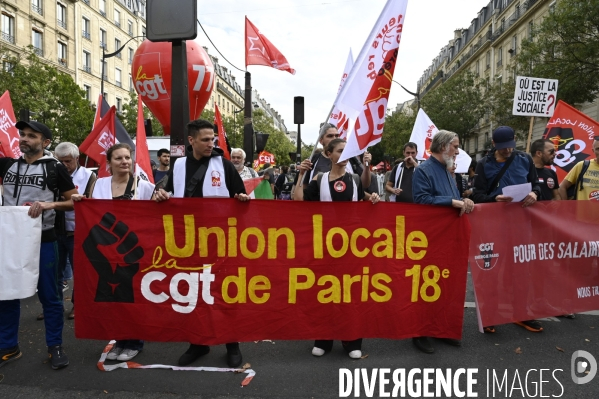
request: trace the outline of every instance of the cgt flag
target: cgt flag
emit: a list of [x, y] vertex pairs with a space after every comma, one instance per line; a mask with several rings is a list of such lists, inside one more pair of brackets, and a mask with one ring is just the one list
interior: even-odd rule
[[599, 123], [566, 103], [560, 100], [555, 109], [553, 116], [548, 122], [544, 133], [543, 138], [553, 141], [556, 147], [556, 154], [553, 165], [550, 167], [557, 172], [559, 181], [562, 181], [571, 169], [579, 162], [593, 156], [593, 141], [595, 136], [599, 130]]
[[115, 144], [115, 118], [116, 108], [113, 106], [94, 128], [85, 140], [79, 147], [80, 151], [88, 155], [88, 157], [92, 159], [100, 165], [98, 172], [98, 177], [108, 177], [109, 175], [106, 162], [106, 152], [111, 146]]
[[[135, 144], [126, 130], [116, 115], [114, 116], [115, 123], [115, 129], [112, 130], [115, 134], [117, 144], [118, 143], [125, 143], [129, 145], [135, 152]], [[109, 111], [110, 107], [106, 100], [102, 95], [98, 101], [98, 106], [101, 103], [99, 118], [104, 118]], [[98, 116], [98, 112], [96, 112], [96, 117], [94, 121], [94, 127], [96, 126], [95, 123], [99, 121]]]
[[245, 35], [245, 55], [246, 67], [249, 65], [262, 65], [271, 67], [277, 69], [286, 71], [292, 74], [295, 74], [295, 70], [291, 68], [285, 56], [252, 24], [246, 16]]
[[22, 155], [19, 146], [19, 134], [18, 130], [15, 126], [16, 120], [9, 91], [7, 90], [0, 98], [0, 156], [3, 157], [18, 158]]
[[149, 182], [154, 184], [154, 179], [151, 166], [149, 153], [144, 123], [143, 104], [140, 96], [138, 98], [138, 111], [137, 126], [136, 141], [137, 145], [136, 158], [136, 175]]
[[[347, 138], [347, 130], [349, 126], [348, 120], [346, 115], [340, 110], [335, 106], [329, 118], [328, 123], [332, 124], [336, 126], [340, 135], [340, 138], [345, 139]], [[343, 73], [338, 91], [339, 94], [353, 66], [354, 62], [353, 56], [351, 48], [350, 49]]]
[[401, 39], [407, 4], [407, 0], [388, 0], [371, 32], [359, 54], [349, 75], [337, 97], [334, 105], [349, 118], [347, 138], [347, 144], [340, 159], [342, 161], [363, 153], [368, 146], [372, 146], [381, 141], [387, 108], [387, 104], [395, 67], [397, 62], [399, 44]]

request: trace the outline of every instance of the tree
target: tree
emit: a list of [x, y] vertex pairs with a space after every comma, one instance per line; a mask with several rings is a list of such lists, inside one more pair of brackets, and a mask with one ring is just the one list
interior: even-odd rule
[[[373, 157], [373, 163], [378, 163], [383, 160], [385, 154], [394, 158], [403, 158], [403, 145], [408, 142], [415, 122], [417, 110], [413, 110], [413, 112], [407, 112], [403, 111], [395, 112], [386, 117], [382, 140], [380, 143], [373, 147], [372, 151]], [[380, 150], [376, 148], [380, 146]]]
[[549, 12], [538, 27], [533, 30], [533, 40], [523, 40], [521, 52], [517, 57], [519, 75], [543, 78], [559, 79], [558, 98], [570, 104], [574, 104], [594, 101], [599, 90], [599, 0], [561, 0], [556, 3], [554, 11]]
[[[123, 109], [122, 114], [118, 116], [127, 131], [131, 137], [135, 137], [137, 132], [138, 101], [138, 96], [136, 92], [132, 90], [129, 95], [129, 100], [123, 104]], [[144, 119], [150, 119], [152, 124], [153, 136], [164, 136], [164, 130], [160, 122], [156, 119], [148, 108], [144, 106]]]
[[490, 118], [495, 126], [508, 126], [512, 127], [521, 139], [525, 138], [529, 128], [529, 118], [522, 116], [512, 115], [513, 101], [515, 89], [515, 80], [510, 77], [507, 82], [503, 82], [498, 81], [490, 85], [485, 93], [485, 101]]
[[451, 131], [457, 133], [462, 143], [471, 135], [486, 111], [483, 94], [480, 81], [470, 71], [465, 72], [459, 72], [450, 77], [449, 79], [439, 86], [427, 93], [421, 101], [422, 107], [438, 128]]
[[0, 51], [3, 60], [8, 67], [0, 70], [0, 94], [9, 89], [14, 109], [17, 116], [20, 109], [29, 109], [31, 113], [31, 118], [47, 125], [54, 134], [53, 143], [70, 141], [79, 146], [92, 129], [94, 115], [94, 111], [90, 103], [84, 98], [85, 93], [75, 82], [70, 75], [61, 72], [53, 66], [43, 63], [32, 50], [31, 45], [27, 50], [24, 58], [20, 56], [14, 57]]

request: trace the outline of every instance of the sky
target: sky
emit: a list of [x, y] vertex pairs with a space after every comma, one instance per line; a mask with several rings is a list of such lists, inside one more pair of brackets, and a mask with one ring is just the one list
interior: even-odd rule
[[[198, 19], [214, 45], [212, 45], [199, 26], [196, 41], [208, 48], [208, 52], [219, 59], [219, 63], [230, 69], [240, 85], [244, 87], [245, 56], [244, 37], [244, 26], [245, 16], [277, 47], [296, 71], [295, 75], [263, 66], [247, 66], [252, 76], [252, 86], [282, 116], [289, 131], [297, 130], [294, 120], [293, 97], [302, 95], [305, 99], [305, 122], [301, 127], [301, 140], [307, 144], [313, 143], [317, 140], [320, 123], [325, 122], [335, 99], [349, 50], [357, 57], [387, 0], [288, 0], [284, 1], [264, 0], [198, 1]], [[469, 27], [472, 21], [489, 0], [408, 0], [407, 8], [394, 79], [412, 92], [417, 91], [417, 82], [444, 46], [453, 38], [455, 30]], [[414, 98], [395, 83], [391, 87], [388, 108], [395, 108], [397, 104]], [[217, 53], [215, 46], [234, 65], [244, 71], [236, 70]]]

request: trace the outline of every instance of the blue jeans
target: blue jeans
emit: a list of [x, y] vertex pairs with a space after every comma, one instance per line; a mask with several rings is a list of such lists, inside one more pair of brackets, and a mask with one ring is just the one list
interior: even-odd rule
[[[57, 246], [56, 241], [51, 242], [42, 242], [40, 249], [40, 259], [38, 288], [38, 297], [43, 307], [46, 341], [47, 346], [62, 345], [62, 333], [64, 322], [63, 316], [62, 289], [59, 285], [59, 276]], [[0, 349], [8, 349], [18, 346], [18, 336], [20, 313], [20, 299], [14, 300], [0, 301]]]
[[74, 236], [70, 236], [61, 234], [58, 234], [57, 244], [58, 246], [58, 260], [60, 277], [59, 280], [64, 281], [71, 279], [73, 276], [74, 264], [73, 260], [74, 256]]

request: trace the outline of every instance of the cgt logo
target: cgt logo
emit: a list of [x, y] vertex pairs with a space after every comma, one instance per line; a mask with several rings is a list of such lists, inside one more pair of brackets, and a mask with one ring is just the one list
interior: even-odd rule
[[583, 350], [578, 350], [573, 353], [571, 359], [571, 375], [572, 379], [575, 384], [585, 384], [591, 381], [596, 376], [597, 372], [597, 362], [593, 355]]
[[481, 243], [478, 248], [480, 252], [479, 255], [475, 255], [474, 258], [478, 267], [484, 270], [489, 270], [493, 268], [497, 263], [498, 258], [499, 254], [493, 252], [494, 243]]

